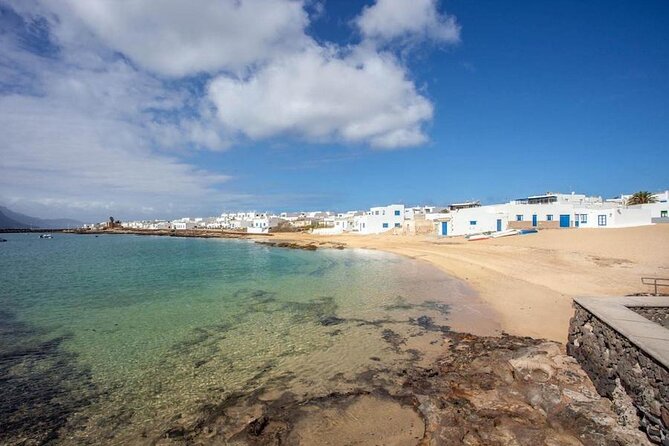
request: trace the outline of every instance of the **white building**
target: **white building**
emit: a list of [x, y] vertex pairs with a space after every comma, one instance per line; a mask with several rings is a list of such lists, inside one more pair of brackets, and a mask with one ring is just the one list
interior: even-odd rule
[[388, 231], [394, 228], [402, 228], [404, 220], [405, 210], [404, 205], [398, 204], [391, 204], [393, 205], [378, 207], [373, 207], [363, 215], [355, 216], [353, 220], [353, 226], [352, 230], [362, 234], [376, 234]]
[[590, 197], [580, 194], [548, 194], [518, 199], [505, 204], [490, 205], [458, 209], [435, 221], [435, 227], [438, 235], [456, 236], [516, 229], [539, 228], [548, 229], [585, 227], [590, 228], [606, 228], [638, 226], [651, 224], [651, 210], [632, 207], [626, 207], [616, 203], [602, 200], [601, 197]]
[[280, 220], [277, 216], [270, 217], [263, 213], [264, 216], [262, 216], [255, 218], [251, 221], [251, 225], [247, 227], [247, 232], [252, 233], [268, 233], [271, 228], [275, 227], [279, 224]]
[[[651, 218], [659, 220], [658, 222], [666, 222], [669, 217], [669, 190], [665, 191], [652, 194], [656, 202], [652, 203], [630, 206], [630, 208], [639, 208], [649, 210], [651, 214]], [[620, 198], [626, 201], [632, 196], [630, 195], [624, 195]]]
[[180, 220], [178, 221], [174, 221], [172, 224], [172, 228], [176, 230], [188, 230], [193, 229], [197, 226], [195, 222]]

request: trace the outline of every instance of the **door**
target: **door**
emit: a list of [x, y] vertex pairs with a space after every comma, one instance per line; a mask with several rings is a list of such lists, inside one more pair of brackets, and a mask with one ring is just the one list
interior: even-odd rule
[[447, 234], [447, 222], [442, 222], [441, 225], [441, 235], [446, 236]]
[[496, 227], [498, 232], [501, 231], [502, 231], [502, 221], [501, 219], [497, 219], [496, 222]]
[[537, 226], [537, 216], [538, 215], [534, 214], [532, 216], [532, 226], [535, 227]]
[[560, 225], [558, 225], [562, 228], [566, 228], [570, 227], [570, 215], [568, 214], [564, 214], [566, 215], [560, 215]]

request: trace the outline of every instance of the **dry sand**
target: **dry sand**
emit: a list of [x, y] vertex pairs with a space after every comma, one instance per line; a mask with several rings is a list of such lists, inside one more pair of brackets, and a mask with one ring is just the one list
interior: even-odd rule
[[582, 295], [607, 296], [651, 291], [639, 281], [642, 276], [669, 277], [669, 225], [656, 225], [635, 228], [543, 230], [536, 234], [470, 242], [460, 238], [438, 238], [434, 236], [410, 236], [387, 234], [370, 236], [350, 235], [321, 236], [295, 233], [275, 234], [271, 241], [288, 241], [300, 243], [333, 243], [355, 248], [377, 249], [427, 261], [470, 284], [499, 315], [502, 328], [510, 334], [543, 338], [564, 342], [567, 336], [569, 320], [572, 314], [572, 297]]

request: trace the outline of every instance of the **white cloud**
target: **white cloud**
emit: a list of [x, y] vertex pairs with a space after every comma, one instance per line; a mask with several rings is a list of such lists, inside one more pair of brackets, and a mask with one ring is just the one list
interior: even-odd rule
[[340, 55], [335, 50], [314, 45], [309, 50], [276, 60], [261, 69], [247, 80], [221, 76], [212, 81], [209, 90], [210, 98], [218, 108], [218, 116], [227, 129], [240, 132], [255, 140], [284, 134], [304, 137], [312, 141], [331, 140], [366, 143], [378, 148], [393, 148], [424, 143], [428, 139], [422, 130], [422, 124], [431, 118], [433, 109], [431, 103], [417, 92], [413, 82], [407, 78], [407, 73], [392, 55], [365, 51], [359, 48], [348, 54]]
[[139, 65], [157, 73], [178, 77], [202, 72], [229, 71], [243, 71], [254, 64], [302, 47], [306, 39], [303, 31], [309, 22], [301, 1], [291, 0], [161, 0], [157, 2], [150, 0], [68, 0], [63, 4], [52, 6], [61, 16], [70, 14], [79, 19], [108, 46], [126, 55]]
[[77, 212], [78, 215], [91, 216], [112, 206], [126, 214], [140, 215], [144, 206], [149, 202], [164, 215], [174, 212], [173, 206], [181, 209], [205, 208], [220, 198], [217, 185], [229, 180], [227, 176], [199, 170], [175, 158], [154, 153], [136, 125], [118, 120], [90, 116], [49, 98], [18, 96], [5, 96], [0, 99], [0, 127], [4, 129], [0, 138], [3, 153], [0, 162], [0, 188], [3, 201], [30, 206], [31, 202], [39, 204], [71, 202], [71, 207], [80, 210], [86, 207], [87, 213]]
[[[433, 103], [418, 89], [407, 66], [393, 53], [407, 38], [452, 43], [460, 37], [455, 18], [438, 13], [435, 1], [391, 2], [383, 0], [364, 10], [356, 21], [363, 37], [361, 43], [344, 48], [336, 43], [319, 43], [308, 35], [309, 18], [306, 9], [321, 13], [320, 3], [297, 0], [121, 0], [0, 0], [25, 21], [11, 19], [11, 26], [0, 34], [0, 201], [23, 204], [23, 211], [32, 206], [51, 206], [54, 210], [77, 209], [89, 216], [114, 208], [128, 213], [162, 215], [217, 208], [226, 203], [246, 206], [259, 197], [223, 192], [221, 184], [229, 179], [224, 173], [204, 171], [196, 167], [187, 153], [192, 148], [219, 150], [231, 147], [240, 135], [257, 141], [283, 135], [311, 142], [338, 142], [364, 144], [377, 148], [390, 149], [420, 145], [429, 139], [424, 129], [433, 116]], [[33, 51], [34, 42], [47, 37], [46, 54]]]
[[460, 39], [460, 27], [457, 23], [455, 17], [439, 13], [437, 6], [437, 0], [377, 0], [375, 4], [365, 8], [361, 14], [355, 21], [361, 32], [366, 38], [383, 41], [427, 39], [445, 43], [457, 43]]

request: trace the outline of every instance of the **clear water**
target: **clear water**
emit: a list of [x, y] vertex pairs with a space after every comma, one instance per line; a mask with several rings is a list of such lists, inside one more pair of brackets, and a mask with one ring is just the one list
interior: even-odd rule
[[[40, 239], [38, 234], [3, 234], [8, 241], [0, 244], [0, 391], [6, 397], [0, 405], [0, 416], [11, 421], [0, 428], [0, 443], [12, 443], [22, 436], [48, 431], [59, 443], [143, 443], [159, 436], [176, 419], [187, 419], [227, 396], [276, 386], [306, 395], [332, 390], [333, 377], [353, 376], [379, 363], [398, 364], [417, 359], [383, 339], [384, 329], [407, 335], [421, 329], [414, 321], [421, 315], [429, 316], [435, 324], [453, 324], [458, 315], [473, 320], [484, 312], [468, 287], [420, 263], [391, 255], [363, 250], [329, 250], [307, 251], [266, 247], [249, 241], [112, 235], [90, 236], [55, 234], [53, 240]], [[424, 341], [432, 340], [433, 330], [420, 337]]]

